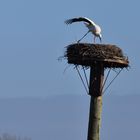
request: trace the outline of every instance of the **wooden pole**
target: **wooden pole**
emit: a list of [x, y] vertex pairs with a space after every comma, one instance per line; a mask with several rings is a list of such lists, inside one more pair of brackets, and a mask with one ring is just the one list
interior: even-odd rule
[[100, 132], [101, 120], [102, 104], [102, 90], [104, 74], [104, 68], [103, 63], [99, 62], [98, 63], [97, 61], [95, 65], [91, 67], [90, 72], [90, 82], [89, 93], [91, 96], [90, 107], [89, 118], [88, 135], [87, 140], [100, 140]]

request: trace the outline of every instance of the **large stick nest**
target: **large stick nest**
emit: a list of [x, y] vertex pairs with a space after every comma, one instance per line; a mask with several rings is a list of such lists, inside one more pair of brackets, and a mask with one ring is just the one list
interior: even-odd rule
[[124, 56], [122, 50], [118, 47], [116, 45], [104, 44], [98, 44], [80, 43], [75, 43], [77, 44], [72, 44], [68, 46], [67, 45], [67, 49], [65, 53], [65, 57], [67, 58], [69, 64], [79, 65], [88, 66], [93, 66], [98, 62], [100, 62], [104, 64], [104, 67], [115, 68], [119, 68], [128, 67], [129, 61], [128, 63], [128, 58]]

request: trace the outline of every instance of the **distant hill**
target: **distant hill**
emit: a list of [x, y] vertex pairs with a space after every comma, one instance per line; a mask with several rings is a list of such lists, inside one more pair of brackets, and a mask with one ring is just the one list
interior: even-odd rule
[[[32, 140], [41, 140], [45, 139], [50, 140], [85, 140], [87, 135], [89, 103], [89, 96], [85, 95], [86, 96], [70, 95], [60, 95], [62, 96], [49, 97], [45, 99], [38, 98], [4, 99], [0, 99], [0, 134], [6, 132], [6, 133], [15, 134], [21, 136], [27, 136], [32, 138]], [[105, 95], [103, 102], [102, 127], [101, 132], [101, 140], [107, 140], [111, 139], [116, 140], [123, 140], [125, 139], [130, 140], [135, 139], [139, 137], [140, 124], [139, 120], [140, 116], [139, 105], [140, 107], [140, 95], [128, 96], [111, 96]]]

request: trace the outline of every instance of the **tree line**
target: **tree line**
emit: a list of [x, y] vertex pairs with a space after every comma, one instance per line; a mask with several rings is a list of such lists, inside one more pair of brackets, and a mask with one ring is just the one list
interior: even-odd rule
[[26, 137], [21, 137], [16, 135], [12, 135], [8, 133], [2, 133], [4, 134], [0, 134], [0, 140], [31, 140], [31, 138], [24, 136]]

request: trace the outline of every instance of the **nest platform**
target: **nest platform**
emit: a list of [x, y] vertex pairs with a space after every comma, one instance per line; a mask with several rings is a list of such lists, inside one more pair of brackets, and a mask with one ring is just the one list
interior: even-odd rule
[[129, 62], [127, 57], [125, 56], [124, 55], [121, 49], [115, 45], [107, 44], [99, 44], [81, 43], [76, 43], [74, 44], [69, 44], [71, 45], [67, 46], [67, 49], [65, 53], [65, 58], [67, 58], [69, 64], [79, 65], [86, 66], [94, 66], [97, 62], [101, 62], [104, 66], [106, 68], [124, 68], [129, 66]]

